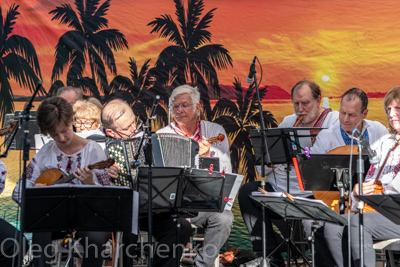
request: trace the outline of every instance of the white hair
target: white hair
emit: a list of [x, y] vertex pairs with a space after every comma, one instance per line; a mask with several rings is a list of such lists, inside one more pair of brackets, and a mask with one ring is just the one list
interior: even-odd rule
[[189, 94], [192, 100], [192, 103], [195, 107], [199, 102], [200, 104], [200, 94], [197, 87], [193, 87], [189, 85], [185, 84], [177, 87], [174, 89], [170, 97], [170, 103], [172, 104], [176, 97], [183, 94]]
[[186, 85], [182, 85], [175, 88], [172, 93], [169, 100], [170, 100], [170, 106], [176, 98], [177, 97], [184, 94], [189, 94], [189, 95], [191, 98], [193, 106], [193, 112], [197, 111], [196, 110], [197, 104], [201, 103], [200, 102], [200, 94], [197, 87], [193, 87], [189, 85], [185, 84]]

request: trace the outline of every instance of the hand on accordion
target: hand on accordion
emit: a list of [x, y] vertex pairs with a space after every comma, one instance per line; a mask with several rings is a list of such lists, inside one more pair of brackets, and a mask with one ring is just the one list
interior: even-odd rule
[[120, 171], [120, 169], [117, 163], [114, 163], [108, 170], [107, 168], [107, 173], [111, 178], [116, 179], [118, 178], [118, 175]]

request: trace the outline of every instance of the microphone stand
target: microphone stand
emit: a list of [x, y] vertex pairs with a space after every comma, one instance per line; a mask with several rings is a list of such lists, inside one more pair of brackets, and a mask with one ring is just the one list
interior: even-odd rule
[[[37, 81], [36, 88], [30, 100], [26, 106], [21, 114], [20, 119], [21, 120], [20, 124], [24, 133], [23, 138], [24, 142], [23, 143], [23, 172], [21, 182], [21, 190], [20, 201], [21, 205], [20, 226], [20, 232], [18, 242], [21, 246], [22, 243], [25, 224], [25, 203], [26, 181], [26, 173], [27, 163], [29, 159], [29, 150], [30, 146], [29, 131], [29, 121], [31, 117], [30, 115], [30, 111], [32, 107], [33, 100], [42, 86], [43, 82], [41, 81]], [[18, 266], [22, 266], [23, 254], [24, 253], [18, 253]]]
[[[359, 213], [359, 232], [360, 252], [360, 262], [359, 266], [364, 266], [364, 235], [363, 214], [364, 202], [360, 200], [358, 205]], [[362, 146], [361, 142], [358, 142], [358, 151], [359, 153], [357, 161], [357, 171], [359, 187], [359, 195], [362, 195], [362, 188], [364, 169], [364, 161], [362, 157]], [[351, 255], [348, 256], [351, 257]]]
[[[155, 117], [155, 112], [161, 96], [157, 95], [153, 103], [152, 108], [144, 126], [144, 133], [141, 140], [138, 151], [134, 158], [135, 160], [135, 164], [137, 164], [137, 160], [139, 156], [141, 147], [142, 147], [143, 141], [146, 137], [148, 139], [148, 143], [143, 147], [146, 161], [148, 165], [148, 241], [152, 240], [152, 224], [153, 226], [152, 219], [152, 154], [151, 131], [151, 122]], [[149, 246], [147, 266], [150, 267], [152, 266], [152, 256], [151, 246]]]
[[[261, 143], [261, 148], [260, 146], [261, 154], [261, 185], [262, 189], [265, 189], [265, 179], [266, 181], [265, 172], [265, 167], [264, 154], [267, 155], [267, 160], [270, 165], [271, 163], [271, 159], [269, 154], [267, 138], [265, 133], [266, 129], [263, 116], [263, 112], [261, 104], [259, 90], [257, 82], [255, 66], [253, 63], [250, 68], [250, 73], [252, 73], [254, 80], [255, 87], [260, 116]], [[263, 219], [262, 226], [262, 256], [263, 258], [259, 265], [261, 267], [270, 267], [269, 261], [266, 257], [266, 251], [267, 247], [266, 240], [266, 231], [265, 212], [265, 208], [262, 204], [262, 221]]]

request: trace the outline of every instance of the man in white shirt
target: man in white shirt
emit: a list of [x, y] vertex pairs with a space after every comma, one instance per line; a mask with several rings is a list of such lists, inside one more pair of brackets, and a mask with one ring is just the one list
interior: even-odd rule
[[[297, 83], [292, 89], [291, 94], [295, 113], [284, 118], [278, 128], [282, 128], [293, 127], [298, 117], [302, 114], [303, 120], [297, 127], [318, 127], [327, 128], [338, 121], [338, 112], [321, 107], [321, 91], [318, 85], [310, 81], [302, 80]], [[239, 192], [238, 197], [242, 215], [248, 230], [250, 234], [253, 245], [253, 249], [260, 257], [262, 254], [262, 226], [261, 205], [250, 198], [251, 192], [256, 191], [261, 186], [259, 181], [255, 181], [243, 185]], [[283, 164], [267, 169], [266, 173], [269, 174], [265, 189], [269, 191], [287, 192], [287, 165]], [[271, 253], [278, 245], [271, 222], [271, 218], [277, 219], [281, 219], [281, 217], [267, 210], [265, 218], [267, 228], [266, 233], [267, 255]], [[294, 167], [290, 166], [289, 176], [290, 194], [297, 196], [311, 197], [313, 192], [300, 190]], [[270, 256], [270, 260], [271, 266], [281, 266], [283, 263], [280, 253]]]
[[[224, 128], [218, 124], [200, 119], [200, 94], [197, 88], [187, 85], [182, 85], [174, 89], [170, 97], [170, 102], [172, 106], [172, 113], [174, 120], [171, 124], [157, 131], [157, 133], [172, 133], [186, 136], [199, 143], [199, 155], [203, 157], [218, 157], [220, 162], [220, 171], [231, 173], [232, 169], [230, 159], [230, 153], [228, 140]], [[198, 227], [207, 228], [203, 245], [198, 252], [194, 263], [196, 267], [207, 267], [212, 266], [219, 253], [220, 249], [228, 238], [233, 224], [234, 217], [231, 210], [225, 210], [221, 213], [215, 212], [199, 212], [197, 216], [191, 219], [191, 223]], [[211, 143], [210, 139], [220, 134], [224, 135], [225, 139], [218, 143]], [[179, 151], [171, 149], [170, 156], [176, 155]]]
[[[383, 136], [388, 134], [387, 128], [379, 122], [365, 119], [368, 114], [368, 99], [366, 93], [357, 88], [352, 88], [345, 92], [342, 97], [339, 115], [339, 123], [333, 125], [327, 129], [321, 131], [317, 136], [315, 143], [310, 149], [310, 154], [324, 154], [336, 148], [353, 144], [356, 147], [359, 141], [358, 134], [354, 135], [352, 134], [354, 129], [357, 129], [361, 134], [371, 145], [378, 141]], [[316, 246], [315, 257], [316, 263], [319, 265], [330, 266], [334, 262], [326, 252], [325, 243], [323, 239], [323, 227], [320, 227], [315, 233], [318, 246]], [[305, 220], [303, 224], [306, 237], [311, 236], [312, 221]]]
[[[190, 224], [185, 218], [173, 218], [170, 213], [166, 212], [154, 213], [152, 217], [153, 221], [152, 230], [152, 235], [157, 239], [160, 249], [154, 254], [153, 266], [176, 266], [176, 261], [180, 260], [182, 253], [182, 249], [187, 243], [192, 233], [192, 229]], [[144, 134], [140, 130], [140, 126], [137, 122], [137, 118], [128, 104], [121, 99], [114, 99], [107, 104], [102, 111], [101, 118], [105, 133], [109, 138], [127, 140], [136, 137], [140, 137]], [[137, 237], [129, 234], [124, 234], [124, 243], [130, 250], [125, 249], [124, 262], [124, 266], [132, 266], [135, 255], [134, 246], [130, 245], [136, 243]], [[141, 230], [148, 230], [148, 216], [139, 217], [139, 226]], [[176, 243], [178, 232], [176, 219], [180, 223], [179, 237], [179, 244]]]

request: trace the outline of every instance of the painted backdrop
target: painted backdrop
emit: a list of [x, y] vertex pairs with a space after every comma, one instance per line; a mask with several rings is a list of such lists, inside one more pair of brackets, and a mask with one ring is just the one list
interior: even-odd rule
[[337, 98], [350, 87], [358, 87], [366, 91], [371, 98], [372, 119], [377, 119], [385, 123], [380, 101], [386, 91], [399, 83], [399, 74], [400, 4], [395, 0], [383, 1], [307, 1], [303, 0], [275, 1], [256, 0], [252, 1], [226, 0], [213, 1], [207, 0], [152, 0], [142, 1], [120, 0], [28, 0], [2, 0], [0, 6], [1, 10], [0, 27], [0, 117], [14, 110], [13, 97], [21, 95], [30, 96], [37, 81], [43, 80], [40, 96], [53, 95], [60, 86], [72, 85], [81, 87], [85, 94], [94, 96], [106, 103], [111, 97], [120, 96], [127, 100], [141, 117], [145, 119], [155, 95], [160, 95], [165, 102], [158, 110], [157, 127], [167, 124], [167, 99], [172, 89], [181, 83], [190, 83], [199, 87], [202, 97], [204, 118], [222, 124], [227, 131], [231, 147], [232, 162], [235, 171], [246, 174], [246, 180], [256, 179], [251, 156], [251, 144], [247, 139], [249, 129], [258, 125], [260, 116], [254, 96], [254, 86], [245, 82], [253, 57], [257, 55], [256, 68], [264, 111], [263, 115], [269, 128], [276, 126], [284, 116], [292, 112], [289, 91], [298, 80], [305, 78], [317, 82], [322, 88], [323, 96], [331, 98], [332, 108], [338, 108]]

